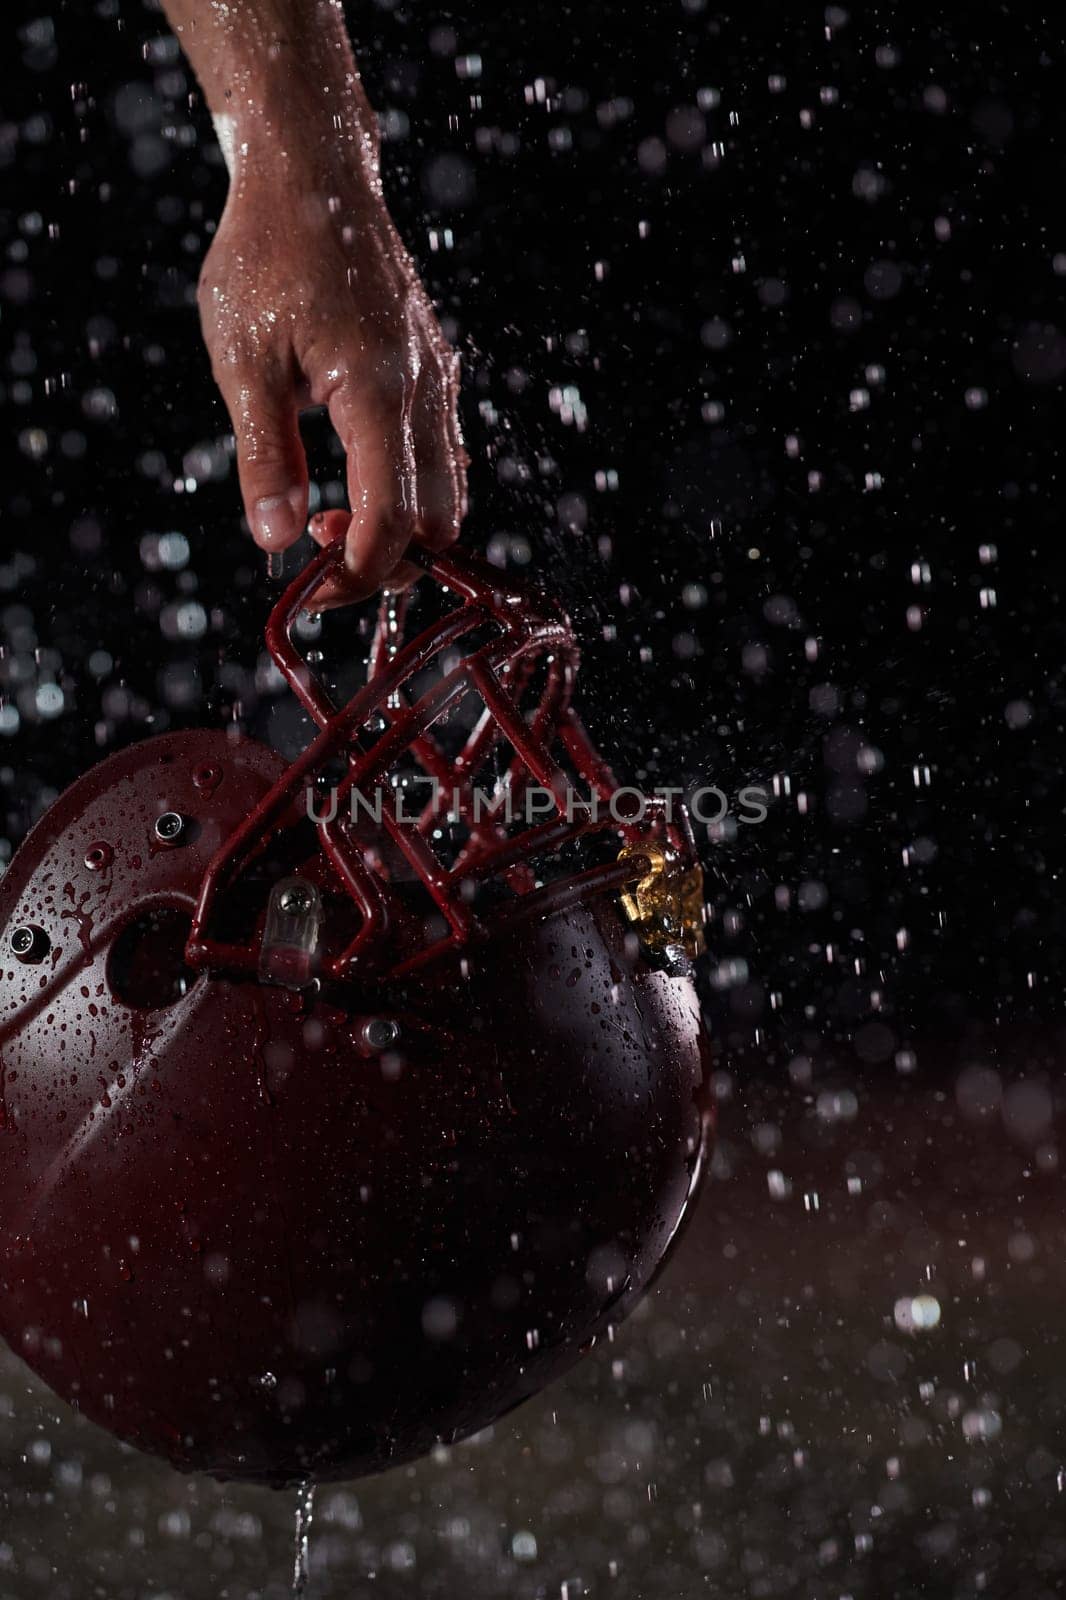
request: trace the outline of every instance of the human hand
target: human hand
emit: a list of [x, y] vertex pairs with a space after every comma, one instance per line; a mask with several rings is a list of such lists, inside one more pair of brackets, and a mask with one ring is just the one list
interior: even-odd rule
[[[325, 585], [312, 600], [319, 610], [369, 594], [386, 582], [396, 587], [417, 574], [400, 559], [413, 537], [435, 551], [455, 541], [466, 506], [466, 457], [457, 416], [458, 359], [443, 336], [423, 286], [386, 210], [377, 175], [377, 151], [366, 141], [303, 160], [295, 136], [279, 159], [268, 141], [262, 149], [241, 148], [220, 227], [205, 260], [198, 294], [204, 337], [234, 431], [242, 496], [253, 538], [266, 551], [282, 551], [299, 539], [308, 519], [308, 470], [298, 426], [299, 409], [324, 404], [346, 452], [351, 515], [345, 534], [344, 576]], [[310, 532], [321, 542], [337, 529], [337, 518], [317, 519]]]

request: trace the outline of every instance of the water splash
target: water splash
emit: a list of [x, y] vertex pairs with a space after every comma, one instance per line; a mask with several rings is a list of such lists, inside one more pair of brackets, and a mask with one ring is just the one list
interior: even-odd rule
[[301, 1600], [306, 1595], [309, 1578], [309, 1540], [314, 1508], [315, 1484], [308, 1479], [298, 1490], [295, 1517], [294, 1561], [292, 1590], [293, 1600]]

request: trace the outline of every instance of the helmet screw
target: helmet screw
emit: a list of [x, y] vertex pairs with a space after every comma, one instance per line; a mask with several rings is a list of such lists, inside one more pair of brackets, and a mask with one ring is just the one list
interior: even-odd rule
[[314, 902], [311, 891], [302, 885], [292, 885], [283, 891], [278, 900], [279, 909], [287, 914], [292, 916], [305, 915], [312, 909]]
[[394, 1020], [386, 1018], [372, 1018], [365, 1022], [362, 1032], [367, 1047], [375, 1051], [383, 1051], [388, 1049], [398, 1041], [401, 1032], [399, 1024]]
[[170, 846], [180, 842], [186, 831], [186, 821], [180, 813], [173, 811], [168, 811], [160, 815], [156, 820], [154, 826], [154, 835], [160, 843]]
[[193, 772], [192, 779], [194, 786], [201, 792], [213, 793], [221, 781], [222, 773], [220, 768], [208, 764], [204, 764], [197, 767]]
[[22, 963], [36, 963], [42, 960], [50, 948], [50, 940], [42, 929], [34, 925], [17, 926], [9, 935], [9, 947], [12, 953]]

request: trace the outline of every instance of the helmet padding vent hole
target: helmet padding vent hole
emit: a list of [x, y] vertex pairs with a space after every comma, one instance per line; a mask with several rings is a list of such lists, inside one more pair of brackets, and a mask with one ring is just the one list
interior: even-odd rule
[[113, 946], [108, 963], [109, 986], [120, 1003], [139, 1010], [161, 1009], [173, 1005], [187, 993], [199, 975], [185, 964], [184, 953], [191, 925], [190, 918], [184, 910], [174, 907], [157, 907], [143, 913], [124, 928]]

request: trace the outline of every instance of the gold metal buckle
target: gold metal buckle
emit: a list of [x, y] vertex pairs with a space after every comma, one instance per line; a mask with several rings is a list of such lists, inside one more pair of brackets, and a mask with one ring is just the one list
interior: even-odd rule
[[672, 851], [656, 842], [624, 845], [619, 861], [639, 857], [648, 860], [650, 870], [635, 883], [621, 891], [622, 909], [648, 952], [662, 957], [679, 947], [690, 961], [703, 951], [703, 874], [698, 863], [687, 865]]

